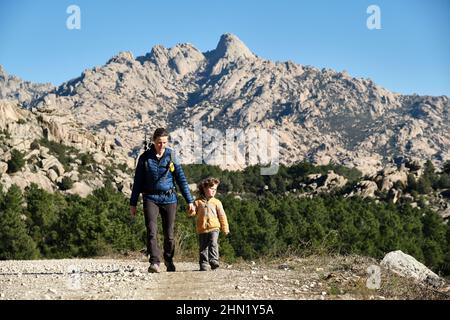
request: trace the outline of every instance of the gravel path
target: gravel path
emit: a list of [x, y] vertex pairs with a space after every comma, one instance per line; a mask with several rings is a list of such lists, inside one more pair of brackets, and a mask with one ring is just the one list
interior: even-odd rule
[[[182, 262], [176, 263], [177, 269], [175, 273], [162, 272], [158, 274], [148, 274], [148, 262], [132, 260], [102, 259], [64, 259], [58, 260], [11, 261], [0, 261], [0, 299], [148, 299], [190, 299], [194, 300], [217, 299], [307, 299], [314, 298], [311, 294], [303, 295], [299, 287], [299, 282], [290, 270], [275, 270], [276, 274], [268, 272], [255, 266], [245, 270], [228, 265], [224, 265], [215, 271], [200, 272], [196, 263]], [[315, 298], [321, 298], [319, 293]]]
[[[350, 258], [298, 259], [286, 263], [260, 264], [253, 262], [234, 265], [221, 264], [221, 268], [213, 271], [199, 272], [197, 263], [183, 262], [176, 262], [177, 272], [171, 273], [164, 271], [158, 274], [147, 273], [148, 263], [143, 259], [74, 259], [19, 261], [0, 261], [0, 300], [21, 299], [29, 300], [40, 299], [58, 300], [62, 299], [93, 300], [97, 299], [170, 300], [174, 299], [193, 300], [223, 299], [236, 300], [273, 299], [389, 299], [404, 298], [398, 288], [391, 288], [389, 282], [380, 290], [368, 290], [365, 286], [365, 270], [372, 260], [357, 258]], [[412, 292], [418, 287], [409, 283], [402, 291]], [[418, 291], [417, 295], [421, 298], [424, 293]], [[398, 280], [390, 282], [398, 284]]]

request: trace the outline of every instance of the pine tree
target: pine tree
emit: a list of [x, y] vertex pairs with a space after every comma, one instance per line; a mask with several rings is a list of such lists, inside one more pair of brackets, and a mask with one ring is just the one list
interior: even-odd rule
[[417, 184], [417, 191], [421, 194], [428, 194], [432, 192], [432, 184], [428, 176], [423, 175], [418, 181]]
[[443, 172], [450, 175], [450, 160], [449, 160], [445, 161], [445, 162], [443, 166]]
[[56, 224], [59, 217], [59, 213], [65, 208], [66, 204], [61, 194], [52, 194], [40, 188], [35, 184], [33, 183], [26, 189], [25, 196], [27, 204], [26, 214], [27, 218], [27, 223], [30, 234], [39, 249], [41, 254], [47, 257], [58, 257], [58, 236], [56, 230]]
[[27, 228], [22, 215], [22, 194], [20, 189], [16, 185], [12, 185], [5, 196], [0, 201], [0, 260], [13, 259], [33, 259], [38, 257], [39, 253], [33, 240], [27, 233]]
[[8, 162], [8, 167], [7, 172], [10, 173], [14, 173], [22, 169], [22, 168], [25, 164], [24, 155], [23, 153], [15, 149], [14, 148], [11, 152], [11, 158]]

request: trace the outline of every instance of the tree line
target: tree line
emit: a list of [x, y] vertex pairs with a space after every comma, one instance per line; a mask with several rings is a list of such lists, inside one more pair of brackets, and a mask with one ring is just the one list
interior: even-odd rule
[[[281, 167], [276, 176], [260, 176], [258, 167], [250, 167], [237, 174], [221, 170], [217, 167], [193, 165], [185, 166], [185, 171], [190, 182], [196, 182], [207, 176], [215, 176], [222, 180], [218, 197], [222, 201], [229, 220], [231, 233], [227, 238], [221, 236], [220, 242], [223, 258], [230, 261], [240, 258], [247, 259], [281, 256], [288, 254], [331, 253], [367, 255], [378, 259], [391, 250], [401, 250], [413, 256], [435, 271], [446, 275], [450, 275], [450, 226], [437, 214], [427, 207], [414, 208], [408, 203], [394, 203], [354, 197], [347, 198], [338, 193], [319, 195], [312, 198], [284, 192], [301, 184], [307, 174], [326, 172], [332, 169], [348, 178], [350, 182], [357, 181], [361, 174], [353, 170], [327, 166], [315, 167], [305, 162], [293, 167]], [[0, 192], [0, 259], [19, 259], [89, 257], [113, 253], [123, 253], [145, 249], [145, 228], [141, 208], [137, 219], [132, 219], [129, 214], [129, 199], [115, 189], [111, 183], [106, 183], [105, 187], [96, 190], [86, 198], [58, 193], [49, 193], [33, 184], [23, 192], [15, 184], [6, 192]], [[196, 258], [198, 245], [193, 220], [186, 216], [184, 200], [180, 196], [176, 225], [177, 253]]]

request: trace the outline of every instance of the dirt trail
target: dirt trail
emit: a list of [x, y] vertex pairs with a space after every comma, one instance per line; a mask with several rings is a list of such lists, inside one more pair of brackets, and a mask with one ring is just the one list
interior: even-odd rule
[[449, 295], [437, 291], [385, 272], [382, 277], [381, 287], [375, 290], [366, 288], [367, 267], [377, 263], [372, 258], [356, 257], [314, 257], [303, 259], [297, 258], [269, 263], [250, 262], [231, 265], [223, 263], [219, 269], [212, 271], [200, 272], [196, 263], [186, 262], [176, 262], [177, 272], [173, 273], [163, 272], [156, 274], [147, 273], [148, 263], [140, 259], [77, 259], [18, 261], [0, 261], [0, 300], [11, 299], [104, 299], [187, 300], [229, 299], [233, 300], [290, 299], [448, 299]]

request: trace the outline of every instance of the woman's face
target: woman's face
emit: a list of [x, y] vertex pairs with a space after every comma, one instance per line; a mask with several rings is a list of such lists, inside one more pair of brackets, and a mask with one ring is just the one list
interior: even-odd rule
[[206, 187], [204, 191], [205, 191], [205, 194], [207, 198], [209, 198], [214, 197], [217, 191], [217, 187], [218, 185], [216, 184], [210, 187]]
[[154, 140], [154, 145], [157, 153], [162, 153], [166, 147], [166, 146], [168, 142], [168, 137], [166, 136], [161, 136]]

